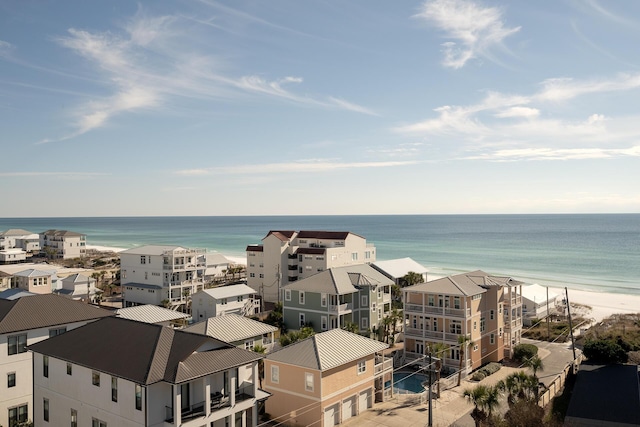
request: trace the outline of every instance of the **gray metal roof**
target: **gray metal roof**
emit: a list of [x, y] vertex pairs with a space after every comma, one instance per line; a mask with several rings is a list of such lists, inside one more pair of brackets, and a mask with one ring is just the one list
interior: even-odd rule
[[[242, 284], [235, 285], [221, 286], [215, 288], [207, 289], [200, 291], [218, 300], [225, 298], [230, 298], [239, 296], [256, 294], [257, 292], [252, 288], [246, 285]], [[197, 295], [197, 293], [193, 296]]]
[[404, 291], [409, 291], [435, 293], [450, 295], [472, 296], [486, 292], [486, 289], [480, 286], [464, 274], [458, 274], [460, 275], [449, 276], [403, 288]]
[[66, 283], [72, 282], [70, 283], [84, 283], [88, 282], [90, 283], [95, 282], [95, 279], [89, 277], [89, 276], [78, 273], [75, 273], [61, 280]]
[[38, 233], [33, 233], [29, 231], [22, 229], [9, 229], [2, 232], [0, 232], [0, 236], [6, 237], [15, 236], [22, 236], [26, 235], [37, 234]]
[[139, 288], [144, 289], [152, 289], [157, 290], [162, 289], [162, 286], [157, 285], [145, 284], [137, 283], [133, 282], [131, 283], [123, 283], [122, 286], [127, 286]]
[[229, 343], [239, 341], [269, 333], [276, 332], [278, 328], [246, 317], [235, 314], [227, 314], [222, 316], [212, 317], [202, 322], [200, 322], [185, 329], [185, 331], [204, 334]]
[[10, 300], [14, 300], [22, 297], [29, 296], [37, 295], [37, 294], [30, 292], [27, 291], [20, 288], [10, 288], [0, 292], [0, 299]]
[[131, 320], [148, 323], [159, 323], [188, 318], [190, 315], [188, 314], [153, 305], [141, 305], [139, 306], [129, 307], [116, 310], [116, 316], [119, 317]]
[[373, 286], [384, 285], [382, 286], [394, 285], [392, 281], [374, 268], [367, 264], [359, 264], [348, 266], [331, 268], [304, 279], [285, 285], [285, 289], [340, 295], [358, 292], [356, 286]]
[[328, 370], [365, 357], [388, 348], [387, 344], [377, 341], [340, 329], [334, 329], [320, 333], [270, 354], [266, 358], [270, 360], [322, 371]]
[[423, 266], [411, 258], [407, 257], [405, 258], [382, 261], [377, 261], [373, 263], [374, 268], [376, 268], [386, 273], [391, 277], [398, 279], [403, 277], [410, 272], [421, 274], [427, 273], [427, 268]]
[[10, 333], [53, 326], [97, 319], [114, 315], [112, 312], [83, 303], [71, 300], [64, 297], [51, 294], [41, 294], [13, 300], [0, 300], [0, 334]]
[[53, 274], [51, 273], [40, 270], [31, 269], [27, 269], [13, 274], [14, 276], [25, 277], [37, 277], [50, 276]]
[[84, 234], [66, 230], [62, 230], [50, 229], [39, 234], [50, 236], [74, 237], [87, 236]]
[[239, 348], [207, 336], [180, 331], [154, 324], [145, 323], [114, 317], [108, 317], [30, 346], [30, 350], [141, 384], [151, 384], [161, 381], [175, 384], [187, 381], [209, 374], [240, 366], [261, 359], [260, 355]]
[[173, 251], [177, 249], [187, 249], [181, 246], [169, 245], [145, 245], [125, 250], [120, 252], [120, 254], [128, 254], [151, 255], [162, 255], [168, 251]]

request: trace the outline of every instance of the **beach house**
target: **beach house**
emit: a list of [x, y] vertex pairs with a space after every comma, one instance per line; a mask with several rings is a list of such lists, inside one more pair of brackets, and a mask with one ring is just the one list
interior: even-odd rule
[[259, 389], [258, 362], [262, 357], [255, 353], [241, 349], [208, 336], [180, 331], [158, 325], [111, 317], [96, 322], [28, 347], [33, 353], [34, 424], [38, 426], [173, 426], [192, 427], [257, 426], [258, 404], [270, 395]]
[[404, 282], [404, 277], [411, 272], [418, 274], [425, 283], [427, 280], [427, 268], [423, 266], [411, 258], [406, 257], [404, 258], [381, 261], [377, 261], [371, 264], [376, 269], [389, 278], [394, 281], [395, 284], [401, 286], [407, 286]]
[[247, 350], [252, 350], [257, 346], [263, 346], [267, 352], [273, 350], [275, 343], [275, 338], [278, 328], [234, 313], [221, 316], [211, 317], [206, 320], [187, 327], [184, 331], [207, 335]]
[[[444, 366], [452, 370], [461, 368], [467, 373], [491, 361], [499, 361], [510, 355], [514, 346], [520, 343], [522, 328], [522, 283], [509, 277], [491, 275], [479, 270], [472, 272], [455, 275], [403, 288], [405, 323], [405, 341], [404, 352], [405, 360], [425, 360], [425, 356], [435, 343], [442, 343], [448, 348], [443, 357]], [[462, 344], [459, 337], [467, 337]]]
[[93, 301], [97, 293], [102, 292], [96, 288], [96, 280], [86, 275], [77, 273], [68, 276], [61, 280], [62, 287], [53, 291], [54, 293], [71, 299], [85, 302], [89, 302]]
[[[391, 381], [393, 370], [392, 360], [384, 357], [383, 350], [388, 347], [386, 344], [339, 329], [334, 329], [311, 337], [293, 344], [266, 356], [264, 389], [272, 395], [266, 403], [266, 412], [279, 423], [296, 426], [320, 425], [325, 427], [337, 425], [371, 408], [374, 402], [384, 400], [385, 396], [384, 382]], [[386, 395], [390, 398], [390, 387]]]
[[550, 314], [557, 313], [556, 306], [556, 302], [559, 296], [556, 292], [552, 291], [547, 287], [544, 287], [538, 284], [533, 284], [522, 287], [522, 297], [523, 303], [522, 307], [523, 315], [523, 326], [530, 326], [534, 320], [538, 320], [546, 318]]
[[221, 286], [196, 292], [192, 297], [192, 313], [195, 321], [201, 321], [208, 318], [233, 313], [245, 316], [252, 316], [260, 312], [260, 301], [255, 298], [256, 291], [244, 284]]
[[378, 327], [391, 309], [391, 287], [394, 282], [366, 263], [341, 267], [333, 267], [311, 276], [283, 286], [283, 319], [287, 329], [297, 330], [304, 326], [310, 326], [318, 332], [336, 328], [342, 328], [350, 324], [355, 324], [360, 332], [368, 334]]
[[0, 425], [11, 426], [18, 422], [33, 420], [32, 380], [33, 376], [32, 354], [26, 350], [28, 346], [79, 327], [93, 321], [114, 314], [109, 311], [54, 295], [53, 294], [27, 296], [11, 300], [0, 298]]
[[278, 302], [281, 295], [280, 289], [285, 285], [308, 277], [333, 267], [369, 263], [376, 261], [376, 249], [374, 245], [367, 242], [365, 238], [350, 232], [320, 231], [269, 231], [260, 244], [247, 246], [247, 284], [255, 290], [262, 299], [269, 302]]
[[192, 295], [204, 288], [204, 271], [206, 267], [205, 255], [206, 249], [192, 249], [178, 246], [147, 245], [120, 252], [121, 272], [120, 276], [123, 293], [123, 306], [127, 307], [146, 304], [165, 305], [175, 308], [179, 306], [186, 307]]
[[70, 259], [82, 257], [86, 256], [86, 235], [71, 231], [50, 229], [39, 234], [39, 243], [40, 249], [44, 254], [53, 258], [62, 259]]
[[36, 269], [28, 269], [14, 273], [12, 279], [12, 287], [23, 289], [23, 290], [37, 294], [50, 294], [52, 291], [52, 283], [54, 274], [49, 271], [45, 271]]

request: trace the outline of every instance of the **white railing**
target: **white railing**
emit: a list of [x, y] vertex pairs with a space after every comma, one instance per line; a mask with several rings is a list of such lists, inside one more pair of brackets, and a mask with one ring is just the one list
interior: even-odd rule
[[462, 318], [471, 316], [471, 308], [464, 309], [460, 309], [445, 307], [428, 306], [424, 306], [419, 304], [404, 304], [405, 312], [413, 312], [425, 314], [440, 315], [448, 317], [462, 317]]
[[376, 375], [392, 369], [393, 367], [393, 361], [392, 359], [388, 359], [381, 363], [376, 363], [374, 366], [374, 375]]
[[343, 303], [345, 304], [333, 305], [329, 305], [329, 311], [333, 312], [334, 313], [339, 313], [349, 311], [351, 311], [353, 306], [352, 303]]

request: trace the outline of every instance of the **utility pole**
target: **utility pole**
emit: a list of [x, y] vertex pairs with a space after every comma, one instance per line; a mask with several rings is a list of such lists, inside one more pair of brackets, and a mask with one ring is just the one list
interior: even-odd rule
[[547, 324], [548, 336], [548, 340], [550, 340], [550, 320], [549, 301], [549, 289], [547, 285], [546, 290], [546, 296], [547, 316]]
[[572, 343], [573, 359], [575, 360], [576, 358], [575, 343], [572, 324], [572, 319], [570, 309], [570, 303], [568, 297], [568, 292], [567, 287], [565, 287], [566, 301], [569, 321], [570, 331]]
[[430, 427], [433, 425], [432, 408], [432, 356], [431, 345], [429, 346], [428, 379], [428, 388], [429, 386], [428, 395], [428, 426]]

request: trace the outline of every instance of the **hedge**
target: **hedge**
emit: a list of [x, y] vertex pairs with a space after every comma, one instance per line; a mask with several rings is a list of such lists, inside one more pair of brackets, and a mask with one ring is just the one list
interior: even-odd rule
[[520, 362], [527, 360], [537, 355], [538, 351], [537, 345], [529, 344], [519, 344], [514, 347], [514, 354], [513, 359]]
[[491, 362], [490, 363], [481, 368], [477, 371], [476, 371], [472, 377], [472, 380], [476, 381], [480, 381], [490, 375], [495, 373], [501, 369], [501, 363]]

